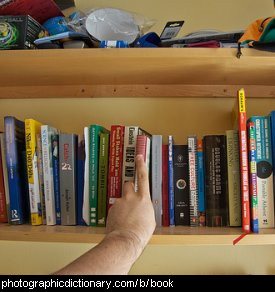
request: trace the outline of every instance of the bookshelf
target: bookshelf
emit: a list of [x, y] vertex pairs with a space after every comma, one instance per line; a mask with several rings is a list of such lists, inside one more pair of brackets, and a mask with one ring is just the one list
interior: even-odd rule
[[[248, 114], [266, 114], [275, 108], [275, 54], [248, 49], [243, 49], [241, 59], [236, 58], [236, 49], [162, 49], [109, 49], [72, 50], [2, 51], [0, 55], [0, 130], [3, 130], [3, 116], [11, 114], [21, 119], [32, 117], [68, 132], [81, 133], [84, 126], [95, 122], [106, 127], [116, 123], [127, 124], [139, 124], [150, 132], [166, 136], [171, 133], [177, 138], [176, 143], [185, 143], [187, 135], [195, 133], [199, 136], [207, 134], [217, 134], [231, 128], [231, 112], [235, 102], [236, 91], [241, 87], [245, 88], [248, 99]], [[104, 236], [105, 228], [47, 226], [33, 227], [28, 225], [12, 226], [0, 224], [0, 246], [12, 243], [18, 246], [22, 243], [77, 244], [97, 244]], [[160, 247], [166, 248], [166, 255], [175, 248], [196, 247], [206, 248], [211, 246], [232, 248], [234, 240], [241, 236], [241, 229], [227, 228], [222, 229], [173, 227], [157, 229], [149, 244], [156, 254]], [[237, 245], [247, 247], [275, 246], [275, 230], [265, 230], [258, 234], [251, 234], [244, 237]], [[128, 107], [134, 110], [127, 111]]]

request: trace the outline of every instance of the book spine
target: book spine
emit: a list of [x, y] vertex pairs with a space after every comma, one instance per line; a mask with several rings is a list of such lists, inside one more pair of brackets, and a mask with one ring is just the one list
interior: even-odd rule
[[169, 201], [169, 222], [170, 226], [174, 226], [175, 225], [174, 208], [174, 178], [173, 159], [174, 155], [173, 154], [173, 136], [169, 135], [171, 136], [168, 136], [168, 181]]
[[[150, 152], [151, 142], [150, 138], [144, 135], [139, 135], [137, 136], [136, 151], [136, 155], [142, 155], [144, 158], [144, 162], [145, 162], [148, 174], [148, 178], [149, 177], [150, 161]], [[138, 189], [138, 180], [137, 173], [135, 173], [135, 190], [137, 193]]]
[[76, 217], [76, 136], [72, 134], [65, 134], [61, 133], [59, 136], [59, 142], [60, 164], [60, 184], [61, 206], [61, 225], [76, 225], [77, 220]]
[[249, 189], [249, 172], [248, 157], [247, 134], [246, 122], [247, 118], [246, 113], [246, 104], [245, 93], [243, 89], [238, 91], [238, 100], [239, 132], [240, 154], [240, 166], [241, 186], [242, 208], [242, 226], [243, 232], [250, 233], [250, 220]]
[[55, 128], [52, 135], [51, 136], [51, 152], [52, 170], [53, 176], [52, 174], [53, 179], [53, 183], [54, 199], [55, 205], [56, 223], [57, 225], [61, 225], [61, 209], [60, 188], [60, 184], [59, 163], [59, 134], [58, 132]]
[[7, 209], [6, 202], [5, 191], [4, 180], [4, 176], [2, 166], [2, 154], [0, 151], [0, 223], [6, 223], [8, 222]]
[[108, 210], [114, 203], [116, 198], [120, 198], [122, 191], [122, 179], [121, 181], [122, 169], [123, 150], [125, 127], [123, 126], [111, 126], [110, 140], [109, 163], [108, 187]]
[[100, 145], [99, 156], [98, 187], [98, 220], [97, 225], [100, 226], [104, 226], [106, 225], [107, 213], [107, 198], [108, 176], [108, 168], [109, 146], [109, 133], [101, 133], [100, 136]]
[[202, 139], [197, 139], [197, 152], [198, 178], [198, 190], [199, 210], [199, 226], [205, 226], [206, 224], [206, 220], [205, 201], [205, 184], [204, 165], [204, 160], [203, 143]]
[[77, 225], [82, 225], [82, 226], [86, 225], [83, 216], [83, 211], [84, 189], [84, 178], [85, 158], [85, 140], [84, 140], [82, 135], [78, 135], [78, 139], [77, 158]]
[[189, 179], [188, 146], [186, 145], [174, 145], [174, 160], [173, 164], [174, 168], [174, 198], [175, 220], [175, 225], [180, 225], [189, 226], [190, 224], [189, 196]]
[[84, 222], [85, 220], [86, 225], [90, 225], [90, 207], [89, 188], [89, 171], [90, 151], [90, 147], [89, 132], [89, 128], [85, 126], [84, 130], [85, 150], [85, 157], [84, 176], [84, 189], [83, 200], [82, 215]]
[[53, 170], [52, 158], [51, 143], [51, 138], [53, 134], [51, 129], [48, 125], [43, 125], [41, 128], [42, 149], [43, 161], [44, 186], [45, 194], [46, 216], [46, 221], [47, 225], [55, 225], [56, 223], [56, 215], [55, 202], [54, 193]]
[[199, 215], [198, 196], [198, 191], [197, 170], [197, 159], [196, 155], [197, 149], [197, 138], [195, 137], [188, 137], [188, 146], [189, 168], [189, 183], [190, 205], [190, 225], [191, 227], [195, 227], [199, 225]]
[[248, 122], [248, 131], [249, 159], [249, 167], [250, 186], [251, 208], [251, 224], [252, 230], [255, 234], [259, 232], [258, 208], [258, 204], [257, 183], [257, 172], [256, 151], [256, 139], [255, 124], [252, 122]]
[[241, 197], [240, 176], [240, 165], [239, 150], [240, 152], [239, 145], [239, 134], [237, 130], [230, 130], [226, 132], [227, 150], [227, 155], [228, 183], [229, 205], [229, 225], [233, 227], [238, 227], [242, 225]]
[[155, 213], [156, 223], [157, 227], [161, 227], [162, 225], [162, 136], [160, 135], [153, 135], [152, 138], [152, 165], [151, 163], [152, 169], [151, 173], [152, 175], [152, 200]]
[[168, 145], [163, 145], [162, 148], [162, 213], [163, 215], [162, 220], [162, 224], [164, 227], [168, 227], [169, 225], [169, 207], [168, 188]]
[[36, 135], [36, 134], [40, 132], [41, 124], [31, 119], [27, 119], [25, 122], [26, 147], [27, 167], [28, 172], [29, 194], [30, 205], [31, 217], [31, 225], [41, 225], [43, 222], [42, 218], [42, 214], [41, 197], [39, 189], [39, 179], [37, 163]]
[[5, 196], [6, 202], [6, 206], [8, 222], [10, 223], [10, 199], [8, 181], [7, 163], [6, 158], [6, 145], [4, 139], [4, 133], [0, 133], [1, 154], [2, 161], [2, 165], [4, 184]]

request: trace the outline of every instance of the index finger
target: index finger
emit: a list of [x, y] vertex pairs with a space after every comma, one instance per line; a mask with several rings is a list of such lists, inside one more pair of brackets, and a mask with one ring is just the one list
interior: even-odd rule
[[149, 180], [147, 167], [144, 161], [144, 159], [142, 155], [137, 155], [136, 158], [136, 169], [137, 177], [138, 193], [142, 196], [150, 196]]

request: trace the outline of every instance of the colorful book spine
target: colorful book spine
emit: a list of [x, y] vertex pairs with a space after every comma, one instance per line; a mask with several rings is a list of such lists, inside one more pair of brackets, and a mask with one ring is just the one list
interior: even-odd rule
[[7, 163], [6, 158], [6, 145], [4, 139], [4, 133], [0, 133], [0, 141], [1, 155], [2, 161], [1, 159], [2, 165], [3, 174], [4, 184], [5, 196], [6, 204], [6, 208], [8, 221], [10, 224], [10, 199], [8, 181]]
[[7, 223], [8, 221], [7, 209], [6, 202], [5, 190], [4, 179], [4, 175], [2, 165], [2, 154], [0, 150], [0, 223]]
[[169, 203], [169, 222], [170, 226], [174, 226], [175, 225], [174, 200], [174, 174], [173, 161], [174, 157], [173, 150], [174, 141], [173, 140], [173, 136], [169, 135], [168, 138], [168, 183]]
[[188, 145], [174, 145], [174, 159], [173, 163], [174, 169], [174, 198], [175, 220], [175, 225], [180, 225], [189, 226], [190, 224], [189, 196], [189, 172], [188, 149]]
[[196, 154], [197, 150], [197, 139], [195, 136], [192, 136], [188, 137], [188, 147], [189, 169], [189, 187], [190, 203], [189, 208], [190, 206], [190, 226], [193, 227], [199, 226], [199, 210], [198, 193], [198, 189], [197, 168], [197, 158]]
[[[147, 168], [148, 174], [148, 178], [150, 174], [150, 154], [151, 142], [150, 138], [144, 135], [139, 135], [137, 136], [136, 149], [136, 155], [142, 155]], [[135, 191], [138, 192], [138, 177], [136, 172], [135, 175]]]
[[16, 119], [16, 118], [10, 116], [4, 118], [5, 134], [6, 154], [6, 158], [8, 174], [8, 179], [10, 199], [10, 216], [11, 224], [22, 224], [27, 222], [29, 217], [29, 206], [28, 187], [26, 173], [27, 173], [26, 164], [26, 156], [25, 133], [25, 123]]
[[68, 134], [60, 133], [59, 138], [60, 168], [60, 184], [61, 206], [61, 225], [76, 225], [77, 221], [77, 217], [76, 202], [77, 194], [76, 177], [77, 175], [76, 158], [77, 136], [73, 134]]
[[256, 155], [257, 157], [256, 150], [256, 137], [255, 124], [252, 122], [248, 122], [248, 134], [249, 156], [249, 166], [250, 186], [251, 208], [251, 224], [252, 230], [254, 233], [258, 233], [259, 231], [258, 207], [258, 203], [257, 182], [257, 166]]
[[124, 126], [116, 125], [111, 126], [110, 139], [109, 161], [108, 184], [108, 209], [113, 205], [116, 199], [121, 197], [122, 191], [122, 174], [123, 152], [124, 138], [125, 128]]
[[86, 225], [86, 224], [83, 217], [83, 209], [84, 191], [84, 187], [85, 157], [85, 141], [83, 137], [83, 135], [78, 135], [78, 139], [77, 158], [77, 225], [82, 225], [82, 226]]
[[83, 219], [88, 227], [90, 224], [90, 205], [89, 186], [89, 177], [90, 177], [89, 173], [90, 167], [89, 169], [90, 153], [90, 145], [89, 132], [89, 128], [85, 126], [84, 130], [85, 150], [85, 156], [84, 175], [84, 191], [83, 198], [82, 215]]
[[158, 228], [162, 226], [162, 136], [160, 135], [153, 135], [152, 138], [152, 161], [151, 165], [152, 183], [152, 200], [155, 213], [156, 224]]
[[42, 147], [43, 163], [44, 186], [45, 195], [46, 215], [46, 221], [47, 225], [56, 225], [56, 211], [55, 198], [54, 187], [53, 168], [52, 145], [52, 136], [57, 134], [57, 130], [47, 125], [43, 125], [41, 128]]
[[240, 227], [242, 224], [241, 195], [240, 176], [240, 159], [239, 155], [240, 151], [239, 146], [239, 134], [237, 130], [226, 130], [227, 152], [227, 156], [228, 184], [229, 206], [229, 225], [232, 227]]
[[274, 228], [274, 202], [273, 179], [273, 171], [272, 158], [271, 143], [271, 139], [270, 116], [254, 116], [250, 118], [249, 122], [253, 122], [255, 126], [256, 148], [257, 177], [258, 212], [259, 218], [259, 228]]
[[108, 133], [101, 133], [100, 136], [99, 162], [98, 181], [98, 218], [97, 225], [100, 226], [104, 226], [106, 225], [107, 213], [107, 200], [108, 178], [108, 168], [109, 146], [109, 138], [110, 134]]
[[238, 110], [239, 132], [240, 154], [240, 165], [241, 187], [242, 209], [242, 226], [243, 232], [248, 233], [250, 232], [250, 207], [249, 198], [250, 194], [249, 189], [249, 171], [248, 156], [247, 133], [247, 126], [246, 103], [246, 99], [244, 89], [238, 90]]
[[197, 173], [198, 179], [198, 190], [199, 210], [199, 226], [205, 226], [206, 224], [206, 220], [205, 201], [205, 184], [204, 165], [204, 160], [203, 143], [202, 139], [197, 139], [197, 161], [198, 169]]
[[168, 186], [168, 145], [163, 145], [162, 148], [162, 215], [163, 213], [162, 220], [162, 226], [167, 227], [169, 226], [169, 205]]
[[99, 138], [101, 133], [108, 132], [106, 129], [101, 126], [97, 125], [93, 125], [89, 127], [90, 141], [90, 179], [89, 183], [90, 191], [90, 224], [91, 226], [95, 226], [97, 225], [98, 217], [98, 176], [99, 154]]
[[226, 141], [226, 136], [222, 135], [211, 135], [209, 136], [205, 136], [203, 140], [203, 144], [205, 156], [205, 191], [206, 213], [206, 226], [211, 227], [220, 227], [229, 225], [228, 210], [228, 205], [227, 164]]
[[39, 178], [37, 162], [37, 152], [36, 139], [36, 135], [40, 133], [41, 129], [41, 123], [35, 120], [31, 119], [26, 119], [25, 122], [26, 151], [27, 162], [29, 193], [30, 206], [31, 218], [31, 225], [40, 225], [43, 223], [41, 197], [39, 183]]
[[51, 151], [52, 155], [51, 157], [52, 165], [53, 181], [54, 199], [55, 203], [56, 223], [57, 225], [61, 225], [61, 206], [60, 191], [60, 187], [59, 158], [59, 134], [58, 130], [54, 129], [53, 128], [53, 133], [51, 136]]

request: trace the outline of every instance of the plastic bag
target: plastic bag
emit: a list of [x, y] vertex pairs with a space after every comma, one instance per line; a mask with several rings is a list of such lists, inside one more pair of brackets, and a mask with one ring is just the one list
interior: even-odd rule
[[132, 43], [141, 36], [155, 24], [155, 20], [150, 20], [145, 17], [135, 13], [131, 13], [120, 9], [114, 8], [98, 8], [90, 11], [86, 13], [81, 12], [77, 12], [70, 16], [68, 20], [68, 24], [69, 28], [75, 31], [80, 32], [85, 32], [89, 34], [95, 41], [100, 42], [106, 40], [120, 40], [128, 42], [130, 44]]

